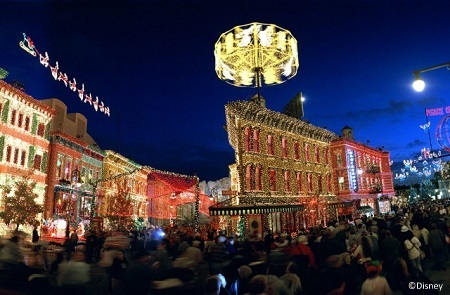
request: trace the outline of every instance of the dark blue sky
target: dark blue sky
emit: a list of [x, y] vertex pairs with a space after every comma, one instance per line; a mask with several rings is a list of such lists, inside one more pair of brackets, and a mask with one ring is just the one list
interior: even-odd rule
[[[353, 127], [356, 140], [391, 151], [391, 159], [399, 163], [406, 159], [416, 160], [421, 149], [430, 146], [427, 134], [418, 126], [426, 123], [425, 108], [449, 107], [450, 73], [445, 68], [422, 74], [428, 86], [420, 95], [411, 89], [412, 71], [450, 61], [450, 1], [172, 1], [162, 0], [141, 2], [93, 1], [15, 2], [2, 1], [0, 12], [0, 67], [10, 71], [6, 81], [20, 80], [25, 86], [27, 93], [37, 99], [56, 97], [67, 103], [69, 112], [80, 112], [88, 118], [88, 131], [103, 149], [113, 149], [140, 164], [183, 174], [198, 174], [201, 180], [215, 180], [228, 176], [228, 165], [234, 163], [234, 153], [227, 140], [224, 105], [230, 101], [248, 99], [256, 93], [256, 89], [234, 87], [218, 79], [214, 70], [214, 44], [222, 33], [236, 26], [253, 22], [273, 23], [290, 31], [298, 41], [300, 64], [298, 74], [284, 84], [261, 89], [269, 108], [278, 112], [300, 91], [306, 96], [304, 120], [338, 133], [346, 125]], [[40, 52], [48, 52], [51, 66], [58, 60], [60, 70], [85, 85], [85, 90], [101, 100], [110, 107], [111, 117], [106, 116], [80, 101], [77, 95], [51, 76], [50, 71], [18, 46], [23, 32], [31, 37]], [[434, 150], [439, 148], [433, 132], [443, 116], [430, 118]]]

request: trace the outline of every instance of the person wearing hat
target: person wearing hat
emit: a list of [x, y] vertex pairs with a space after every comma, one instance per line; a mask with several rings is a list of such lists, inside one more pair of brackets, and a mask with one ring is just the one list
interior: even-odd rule
[[367, 278], [362, 285], [361, 290], [361, 295], [389, 295], [393, 294], [393, 293], [385, 277], [379, 275], [382, 268], [381, 264], [375, 262], [371, 262], [366, 268]]

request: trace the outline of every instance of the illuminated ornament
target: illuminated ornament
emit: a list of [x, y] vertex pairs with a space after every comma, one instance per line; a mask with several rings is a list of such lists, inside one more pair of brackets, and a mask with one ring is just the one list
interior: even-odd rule
[[425, 131], [423, 132], [427, 132], [429, 130], [431, 123], [432, 122], [427, 122], [426, 124], [422, 125], [420, 125], [420, 129], [421, 128]]
[[8, 75], [9, 74], [8, 71], [7, 71], [2, 68], [0, 68], [0, 80], [3, 79], [5, 79]]
[[[78, 95], [81, 101], [89, 104], [94, 107], [95, 111], [100, 110], [100, 112], [104, 113], [108, 116], [110, 116], [110, 112], [109, 107], [104, 106], [103, 102], [98, 100], [98, 96], [94, 102], [91, 94], [85, 94], [84, 84], [80, 84], [83, 86], [78, 90], [76, 80], [77, 79], [73, 78], [73, 82], [69, 81], [69, 78], [66, 73], [59, 72], [59, 65], [56, 60], [54, 67], [49, 64], [50, 59], [46, 51], [44, 56], [40, 53], [39, 53], [30, 37], [29, 37], [23, 32], [24, 40], [19, 42], [19, 46], [27, 52], [33, 56], [39, 56], [39, 62], [45, 67], [49, 67], [53, 78], [58, 81], [62, 81], [67, 88], [68, 85], [70, 89], [74, 92], [78, 91]], [[0, 80], [2, 75], [0, 70]]]
[[272, 24], [252, 23], [244, 25], [237, 26], [221, 35], [215, 45], [214, 56], [215, 54], [215, 68], [217, 76], [222, 80], [232, 85], [240, 87], [257, 87], [259, 96], [259, 88], [263, 85], [275, 85], [280, 84], [295, 76], [299, 66], [297, 41], [289, 31]]

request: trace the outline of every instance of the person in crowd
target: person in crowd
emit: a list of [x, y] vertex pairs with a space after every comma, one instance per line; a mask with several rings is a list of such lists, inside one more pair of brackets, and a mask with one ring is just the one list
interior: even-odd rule
[[369, 264], [366, 269], [367, 273], [367, 278], [362, 285], [361, 290], [361, 295], [392, 295], [393, 293], [385, 277], [381, 276], [380, 275], [381, 268], [381, 264], [375, 265], [377, 264]]
[[352, 295], [357, 293], [358, 288], [361, 283], [362, 277], [359, 270], [359, 266], [356, 262], [356, 260], [352, 258], [351, 254], [348, 252], [343, 252], [339, 257], [339, 263], [338, 267], [341, 269], [344, 276], [345, 285], [344, 294], [348, 295]]
[[247, 265], [243, 265], [238, 268], [239, 277], [238, 288], [238, 295], [242, 295], [249, 292], [249, 282], [251, 278], [252, 273], [252, 269], [248, 266]]
[[95, 250], [97, 245], [97, 236], [94, 230], [91, 230], [86, 238], [85, 253], [86, 262], [90, 264], [91, 263], [93, 262]]
[[266, 291], [268, 294], [277, 295], [289, 295], [287, 288], [282, 280], [276, 275], [276, 271], [274, 267], [270, 265], [269, 265], [267, 269], [266, 280], [266, 287], [267, 285]]
[[229, 263], [230, 261], [229, 257], [228, 252], [225, 245], [226, 240], [226, 236], [221, 235], [216, 238], [216, 244], [211, 247], [210, 250], [209, 256], [210, 273], [213, 274], [217, 274], [221, 272]]
[[301, 281], [297, 274], [298, 272], [298, 268], [296, 264], [292, 262], [289, 262], [286, 268], [286, 273], [280, 277], [280, 280], [284, 283], [286, 288], [287, 288], [288, 294], [293, 295], [300, 295], [302, 292], [302, 286]]
[[430, 229], [428, 239], [432, 257], [435, 265], [433, 266], [438, 270], [446, 270], [444, 252], [445, 254], [445, 238], [443, 233], [437, 226], [435, 222], [430, 224]]
[[393, 237], [390, 230], [385, 230], [384, 233], [385, 237], [381, 244], [381, 259], [384, 261], [392, 261], [401, 257], [399, 251], [400, 247], [400, 243], [397, 239]]
[[270, 293], [267, 292], [267, 279], [265, 275], [259, 274], [250, 279], [248, 287], [249, 292], [245, 294], [252, 295], [265, 295]]
[[123, 250], [119, 250], [121, 251], [117, 251], [117, 255], [116, 256], [113, 260], [111, 268], [111, 286], [113, 294], [121, 294], [122, 292], [122, 285], [124, 280], [128, 265], [128, 261], [125, 256]]
[[412, 232], [408, 227], [404, 225], [401, 229], [402, 236], [404, 237], [403, 245], [405, 248], [407, 252], [407, 256], [413, 268], [414, 267], [418, 269], [418, 270], [422, 271], [421, 262], [421, 255], [420, 248], [421, 244], [418, 238], [415, 237]]

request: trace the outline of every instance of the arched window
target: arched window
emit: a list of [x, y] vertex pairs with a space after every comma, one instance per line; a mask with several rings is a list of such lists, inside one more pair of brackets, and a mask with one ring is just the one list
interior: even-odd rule
[[298, 193], [301, 193], [302, 189], [302, 172], [297, 172], [296, 175], [296, 179], [298, 191]]
[[305, 158], [306, 162], [309, 162], [310, 161], [309, 152], [309, 146], [306, 142], [304, 146], [305, 154]]
[[294, 154], [295, 160], [299, 160], [300, 158], [300, 147], [298, 142], [295, 142], [294, 145]]
[[245, 135], [244, 148], [246, 152], [249, 152], [251, 149], [251, 129], [250, 127], [246, 127], [245, 130]]
[[315, 159], [316, 163], [320, 163], [320, 157], [319, 148], [318, 146], [314, 146]]
[[12, 147], [8, 145], [6, 149], [6, 160], [7, 162], [11, 162], [12, 148]]
[[261, 170], [261, 166], [257, 166], [255, 172], [255, 189], [259, 191], [263, 190], [262, 189], [262, 184], [261, 177], [262, 179]]
[[287, 158], [288, 156], [288, 145], [287, 140], [286, 138], [282, 138], [282, 156], [283, 158]]
[[269, 155], [274, 155], [273, 138], [273, 136], [272, 135], [268, 135], [267, 146], [267, 151]]
[[246, 168], [246, 189], [247, 191], [251, 191], [253, 189], [252, 186], [252, 166], [250, 163]]
[[259, 130], [255, 129], [254, 131], [253, 129], [253, 150], [255, 153], [259, 153], [260, 149], [259, 148]]

